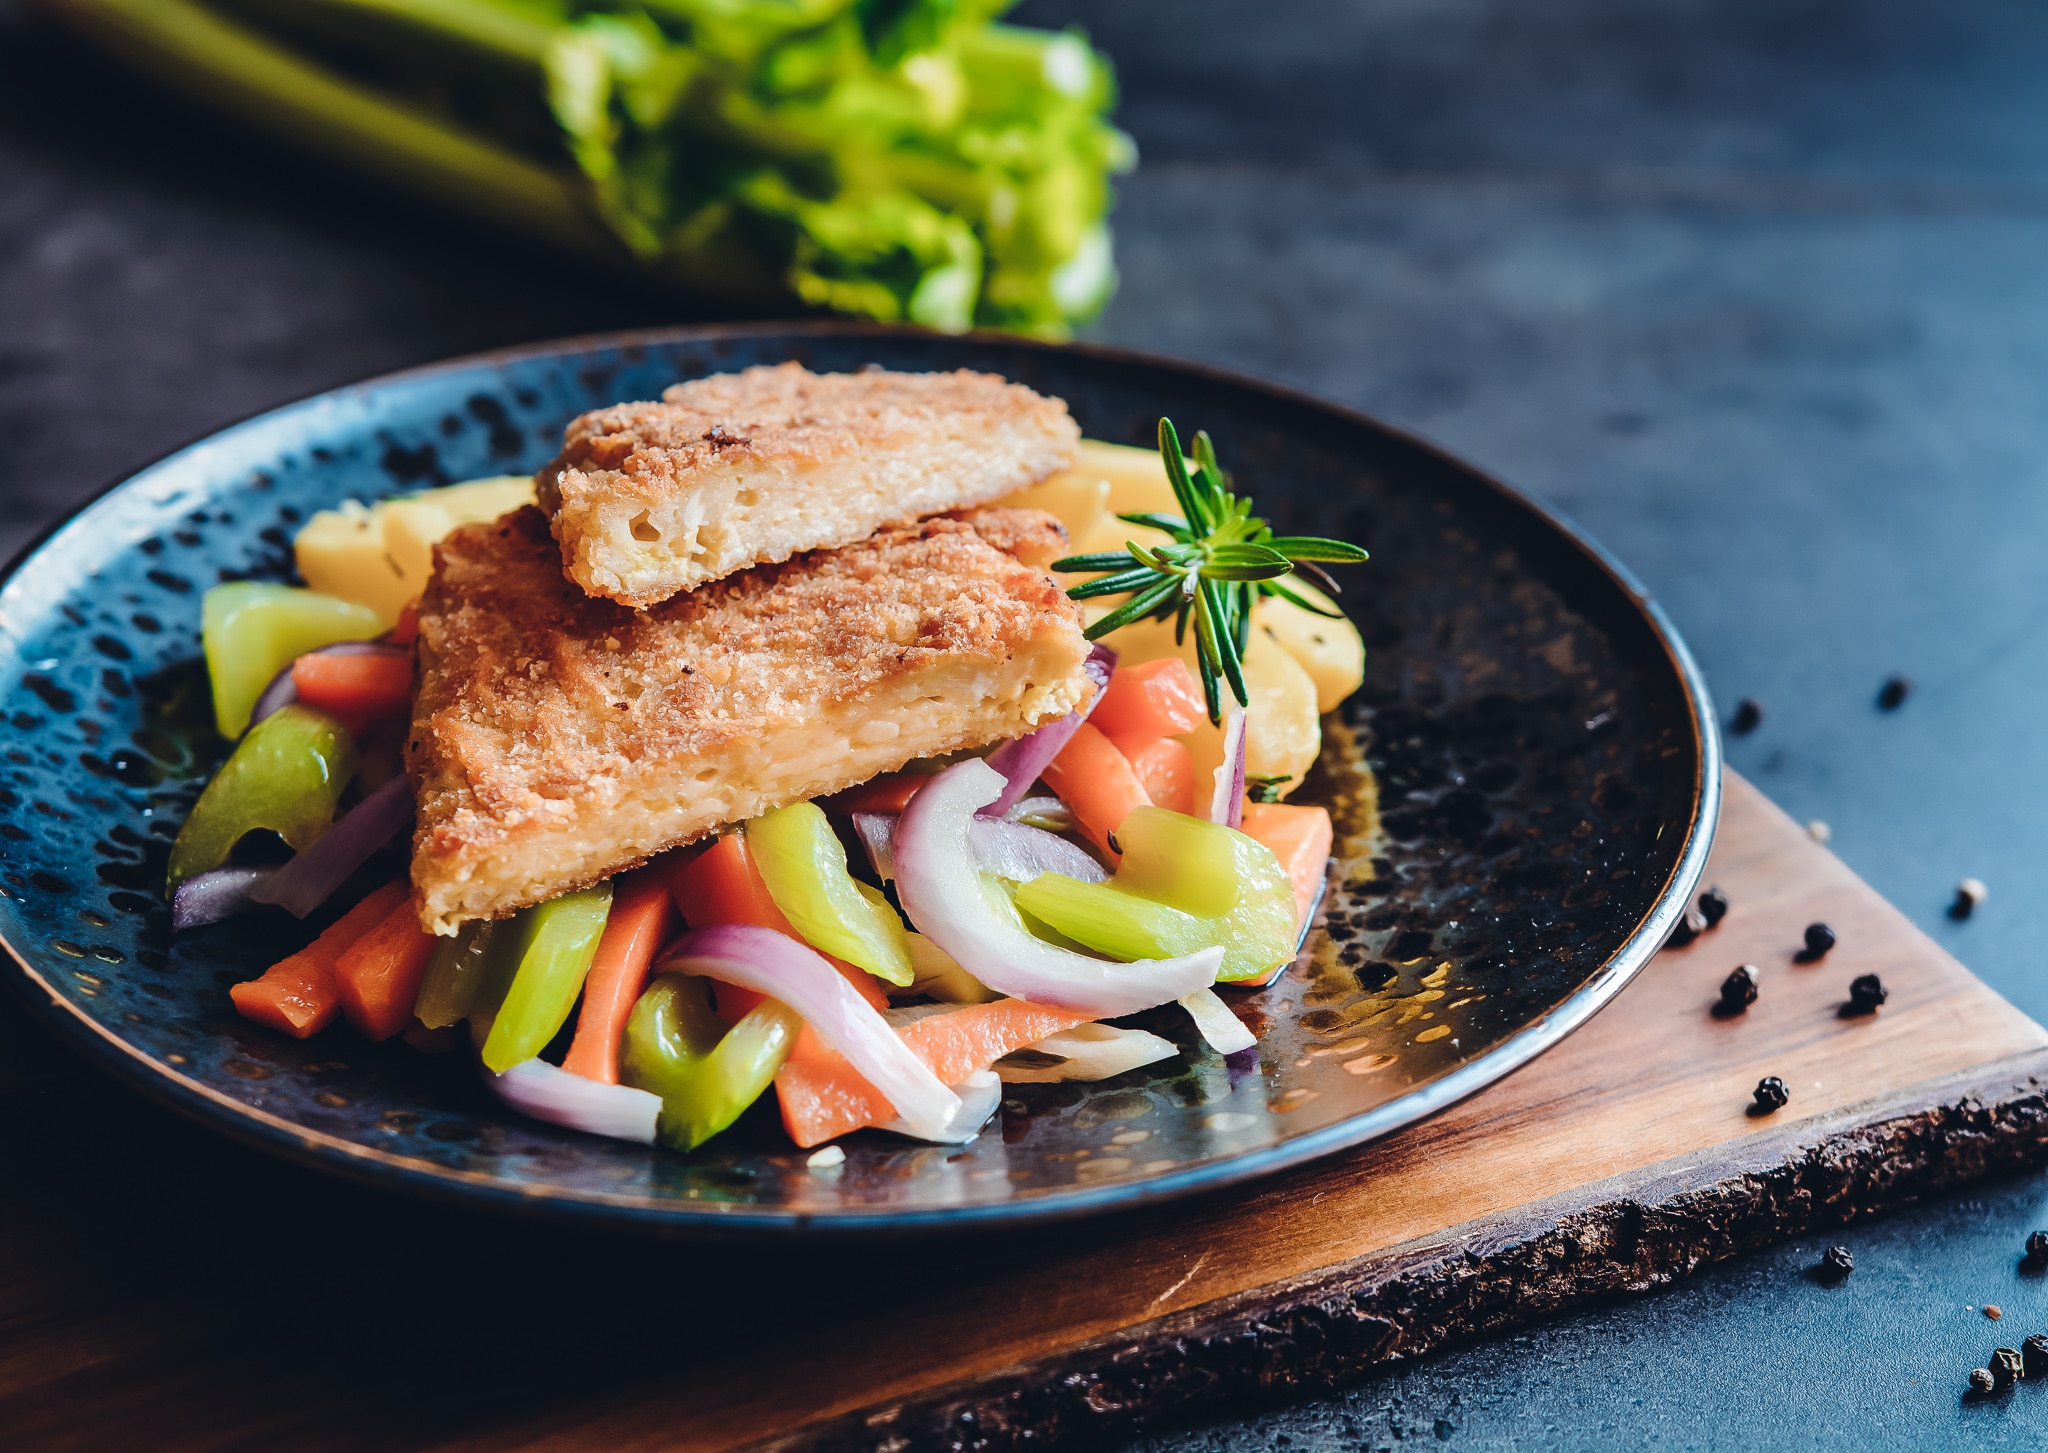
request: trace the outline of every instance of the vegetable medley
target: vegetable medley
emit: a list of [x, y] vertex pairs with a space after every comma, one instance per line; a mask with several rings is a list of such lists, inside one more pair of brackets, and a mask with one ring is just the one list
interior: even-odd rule
[[[1217, 991], [1260, 988], [1292, 962], [1321, 894], [1333, 831], [1325, 809], [1285, 802], [1319, 751], [1319, 717], [1359, 685], [1364, 651], [1355, 630], [1305, 574], [1312, 561], [1364, 558], [1336, 542], [1273, 537], [1228, 488], [1204, 436], [1189, 463], [1163, 420], [1161, 454], [1084, 441], [1079, 465], [1002, 501], [1057, 514], [1078, 552], [1053, 566], [1075, 575], [1097, 645], [1086, 667], [1096, 689], [1079, 710], [982, 754], [917, 763], [828, 798], [776, 808], [721, 836], [668, 852], [606, 883], [438, 938], [424, 931], [404, 877], [374, 887], [305, 948], [230, 991], [242, 1015], [302, 1039], [342, 1019], [364, 1038], [474, 1056], [494, 1093], [525, 1114], [592, 1133], [690, 1150], [716, 1135], [772, 1089], [790, 1138], [807, 1148], [867, 1126], [937, 1141], [970, 1140], [994, 1112], [1003, 1082], [1107, 1078], [1180, 1053], [1167, 1039], [1109, 1021], [1177, 1001], [1217, 1053], [1248, 1051], [1255, 1040]], [[202, 627], [219, 731], [238, 745], [198, 799], [173, 848], [169, 876], [179, 930], [270, 905], [305, 918], [333, 899], [412, 822], [411, 790], [399, 762], [414, 686], [415, 597], [431, 569], [433, 541], [461, 522], [493, 519], [531, 496], [527, 480], [487, 480], [317, 515], [295, 542], [307, 588], [237, 581], [207, 593]], [[250, 835], [275, 834], [293, 853], [280, 867], [237, 860]]]

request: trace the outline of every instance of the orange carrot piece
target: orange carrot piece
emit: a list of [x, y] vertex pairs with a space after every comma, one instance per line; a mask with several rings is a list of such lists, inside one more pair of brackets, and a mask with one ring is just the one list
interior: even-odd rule
[[1116, 856], [1107, 839], [1131, 809], [1150, 804], [1150, 799], [1126, 758], [1092, 722], [1083, 722], [1043, 773], [1044, 781], [1065, 801], [1085, 835], [1098, 846]]
[[418, 613], [418, 602], [406, 603], [386, 638], [394, 645], [411, 645], [417, 640], [419, 632]]
[[[719, 924], [742, 924], [772, 929], [803, 941], [773, 900], [746, 850], [744, 835], [731, 832], [674, 874], [671, 891], [685, 922], [693, 929]], [[735, 985], [715, 984], [714, 995], [719, 1015], [734, 1024], [766, 996]], [[887, 996], [873, 975], [835, 959], [833, 963], [869, 1004], [878, 1010], [887, 1008]]]
[[333, 967], [344, 952], [410, 897], [406, 883], [396, 881], [374, 891], [323, 932], [312, 944], [280, 961], [259, 978], [232, 986], [229, 994], [238, 1011], [248, 1019], [304, 1040], [327, 1026], [341, 1008]]
[[1180, 656], [1170, 656], [1115, 670], [1103, 698], [1087, 719], [1110, 737], [1178, 735], [1192, 730], [1206, 718], [1206, 703], [1200, 687]]
[[1173, 736], [1139, 737], [1112, 737], [1112, 742], [1125, 757], [1152, 804], [1185, 814], [1193, 813], [1195, 798], [1195, 769], [1192, 754], [1186, 744]]
[[302, 703], [331, 715], [357, 733], [371, 720], [403, 714], [410, 705], [413, 685], [413, 665], [409, 658], [377, 655], [310, 654], [299, 657], [292, 669], [293, 682]]
[[372, 1041], [382, 1041], [400, 1032], [411, 1022], [419, 988], [437, 946], [437, 938], [423, 929], [409, 893], [388, 915], [341, 954], [334, 964], [334, 978], [343, 1014], [354, 1028]]
[[1333, 825], [1328, 811], [1322, 806], [1248, 803], [1243, 808], [1242, 831], [1272, 850], [1291, 880], [1296, 894], [1299, 915], [1307, 914], [1319, 887], [1324, 881], [1333, 840]]
[[604, 1084], [618, 1084], [620, 1045], [629, 1015], [645, 986], [654, 958], [671, 933], [677, 912], [665, 878], [645, 869], [623, 876], [615, 886], [611, 909], [585, 982], [581, 1008], [573, 1040], [562, 1067], [570, 1072]]
[[[1054, 1033], [1091, 1021], [1093, 1016], [1007, 998], [926, 1016], [898, 1031], [907, 1046], [946, 1084], [958, 1084], [974, 1071], [987, 1069], [1003, 1056]], [[894, 1106], [837, 1052], [819, 1042], [814, 1054], [793, 1054], [778, 1073], [775, 1082], [786, 1129], [798, 1146], [806, 1149], [864, 1126], [884, 1123], [895, 1118]]]
[[931, 779], [927, 774], [898, 772], [885, 774], [817, 801], [826, 811], [850, 814], [856, 812], [899, 814], [904, 810], [912, 796]]

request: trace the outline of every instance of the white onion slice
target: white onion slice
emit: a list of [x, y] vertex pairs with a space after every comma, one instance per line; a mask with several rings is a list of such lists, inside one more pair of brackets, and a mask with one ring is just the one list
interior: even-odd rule
[[644, 1090], [590, 1080], [537, 1058], [514, 1065], [501, 1074], [482, 1073], [487, 1086], [503, 1101], [531, 1118], [614, 1139], [653, 1144], [662, 1104], [660, 1097]]
[[[1109, 874], [1095, 858], [1071, 842], [1045, 830], [995, 818], [976, 816], [968, 827], [968, 840], [980, 869], [1011, 882], [1028, 882], [1045, 872], [1059, 872], [1091, 884], [1106, 881]], [[853, 823], [874, 869], [884, 882], [894, 881], [896, 874], [892, 839], [898, 819], [884, 814], [854, 813]]]
[[1257, 1044], [1256, 1037], [1215, 993], [1213, 989], [1204, 989], [1180, 998], [1181, 1005], [1187, 1009], [1204, 1038], [1217, 1052], [1226, 1056], [1251, 1048]]
[[1004, 1083], [1096, 1082], [1176, 1055], [1179, 1051], [1171, 1041], [1142, 1030], [1088, 1022], [1046, 1037], [1025, 1048], [1060, 1060], [1057, 1064], [1010, 1063], [1010, 1056], [996, 1062], [995, 1070]]
[[916, 928], [954, 958], [974, 978], [1003, 994], [1106, 1018], [1137, 1012], [1209, 987], [1221, 965], [1224, 949], [1214, 946], [1176, 959], [1113, 963], [1061, 948], [1031, 936], [1018, 918], [993, 902], [990, 894], [1002, 891], [985, 885], [970, 847], [969, 826], [978, 810], [997, 799], [1005, 788], [1002, 775], [981, 760], [969, 759], [944, 770], [919, 791], [900, 818], [893, 839], [899, 898]]
[[799, 941], [777, 931], [746, 925], [719, 925], [688, 932], [671, 944], [656, 963], [655, 972], [681, 972], [708, 977], [758, 991], [790, 1007], [885, 1097], [916, 1135], [935, 1137], [959, 1114], [961, 1098], [948, 1089], [826, 959]]
[[946, 1144], [962, 1144], [974, 1140], [999, 1106], [1001, 1098], [1001, 1083], [995, 1072], [985, 1070], [974, 1072], [953, 1088], [959, 1099], [960, 1108], [938, 1131], [927, 1133], [914, 1129], [900, 1119], [881, 1124], [878, 1128], [914, 1138]]
[[1224, 760], [1214, 773], [1214, 787], [1208, 820], [1233, 828], [1241, 827], [1246, 781], [1246, 711], [1226, 695], [1224, 709]]

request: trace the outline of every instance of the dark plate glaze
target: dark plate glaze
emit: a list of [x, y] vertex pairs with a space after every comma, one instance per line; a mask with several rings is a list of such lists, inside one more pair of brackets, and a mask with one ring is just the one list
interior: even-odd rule
[[[1376, 1137], [1455, 1102], [1556, 1042], [1619, 990], [1669, 934], [1703, 868], [1718, 807], [1719, 747], [1704, 687], [1678, 638], [1634, 581], [1571, 526], [1494, 480], [1372, 420], [1241, 378], [1109, 350], [840, 326], [777, 325], [584, 339], [437, 365], [341, 390], [258, 417], [172, 455], [101, 496], [19, 561], [0, 592], [0, 711], [10, 723], [0, 770], [0, 924], [15, 981], [47, 1022], [138, 1089], [246, 1141], [346, 1175], [467, 1202], [690, 1233], [906, 1229], [1075, 1216], [1243, 1181]], [[870, 1132], [850, 1138], [842, 1170], [811, 1172], [764, 1107], [691, 1158], [612, 1143], [522, 1120], [496, 1106], [461, 1059], [362, 1043], [340, 1027], [304, 1044], [257, 1029], [232, 1013], [225, 988], [300, 945], [314, 928], [278, 915], [237, 920], [172, 940], [159, 893], [168, 841], [223, 749], [207, 725], [197, 638], [200, 592], [224, 578], [290, 576], [289, 534], [311, 512], [337, 502], [540, 466], [573, 415], [692, 376], [794, 357], [814, 368], [985, 368], [1065, 398], [1090, 435], [1146, 444], [1161, 413], [1213, 433], [1232, 468], [1282, 530], [1338, 534], [1374, 551], [1346, 597], [1370, 650], [1366, 687], [1325, 722], [1326, 754], [1302, 794], [1336, 812], [1340, 868], [1302, 960], [1265, 991], [1230, 996], [1261, 1037], [1259, 1049], [1226, 1063], [1198, 1043], [1177, 1009], [1141, 1019], [1185, 1047], [1182, 1057], [1093, 1086], [1010, 1086], [999, 1122], [968, 1147], [929, 1147]]]

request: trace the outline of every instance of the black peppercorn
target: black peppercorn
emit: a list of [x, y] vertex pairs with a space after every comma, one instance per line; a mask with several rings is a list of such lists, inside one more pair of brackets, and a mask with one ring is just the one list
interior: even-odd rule
[[1831, 926], [1824, 922], [1816, 922], [1809, 925], [1804, 932], [1805, 956], [1810, 962], [1824, 956], [1837, 944], [1837, 935]]
[[2024, 1364], [2020, 1352], [2010, 1348], [1999, 1348], [1994, 1351], [1988, 1365], [1996, 1387], [2005, 1388], [2024, 1376]]
[[1764, 717], [1764, 710], [1761, 703], [1754, 698], [1744, 697], [1738, 701], [1728, 729], [1735, 735], [1747, 735], [1760, 725]]
[[1831, 1280], [1839, 1280], [1848, 1276], [1854, 1269], [1853, 1256], [1847, 1247], [1836, 1245], [1828, 1248], [1824, 1254], [1820, 1269], [1824, 1278]]
[[1740, 1013], [1758, 998], [1759, 972], [1755, 966], [1744, 964], [1734, 969], [1723, 982], [1720, 989], [1720, 1008], [1724, 1014]]
[[2036, 1230], [2029, 1235], [2025, 1244], [2026, 1260], [2036, 1264], [2048, 1264], [2048, 1231]]
[[1717, 926], [1729, 911], [1730, 902], [1724, 890], [1716, 885], [1699, 895], [1697, 902], [1698, 911], [1709, 928]]
[[2031, 1379], [2038, 1379], [2048, 1375], [2048, 1336], [2034, 1334], [2025, 1339], [2022, 1345], [2023, 1375]]
[[1754, 1092], [1755, 1105], [1762, 1113], [1770, 1113], [1785, 1106], [1789, 1100], [1789, 1092], [1783, 1080], [1777, 1076], [1767, 1076], [1760, 1080]]
[[1666, 947], [1682, 947], [1689, 944], [1710, 927], [1706, 919], [1697, 909], [1688, 908], [1674, 927], [1666, 942]]
[[1965, 878], [1958, 884], [1948, 913], [1951, 918], [1959, 921], [1969, 918], [1986, 897], [1988, 891], [1982, 881], [1974, 878]]
[[1996, 1386], [1994, 1375], [1989, 1369], [1980, 1367], [1971, 1370], [1968, 1377], [1970, 1391], [1978, 1395], [1989, 1394]]
[[1906, 700], [1912, 689], [1911, 679], [1901, 675], [1895, 675], [1884, 681], [1877, 698], [1877, 704], [1882, 711], [1895, 711]]
[[1888, 993], [1877, 974], [1864, 974], [1853, 979], [1850, 986], [1849, 1009], [1855, 1014], [1871, 1013], [1888, 1000]]

